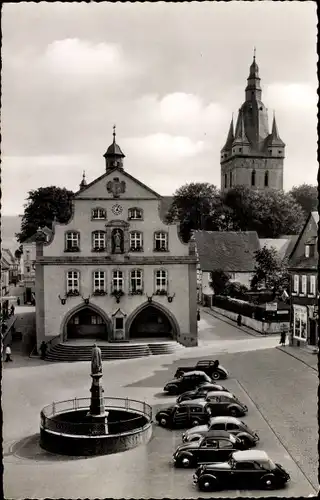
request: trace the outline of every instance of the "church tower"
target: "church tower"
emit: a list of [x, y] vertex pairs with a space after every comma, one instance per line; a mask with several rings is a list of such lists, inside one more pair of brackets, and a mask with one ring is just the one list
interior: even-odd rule
[[242, 185], [261, 190], [272, 189], [283, 190], [283, 165], [285, 154], [285, 145], [280, 137], [274, 115], [271, 132], [269, 134], [268, 117], [268, 112], [262, 101], [262, 92], [260, 84], [259, 70], [254, 53], [245, 91], [245, 101], [239, 110], [235, 130], [232, 118], [226, 142], [221, 151], [221, 191], [225, 193], [229, 189], [238, 185]]

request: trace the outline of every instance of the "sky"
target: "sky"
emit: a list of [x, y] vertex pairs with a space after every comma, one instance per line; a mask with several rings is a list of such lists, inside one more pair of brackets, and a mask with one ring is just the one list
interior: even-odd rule
[[112, 141], [112, 126], [116, 124], [117, 142], [126, 156], [124, 166], [126, 171], [162, 195], [170, 195], [183, 184], [191, 182], [209, 182], [220, 188], [220, 151], [225, 142], [231, 118], [244, 102], [245, 88], [255, 45], [262, 86], [262, 99], [269, 112], [269, 128], [274, 109], [281, 138], [286, 144], [286, 157], [284, 167], [284, 190], [303, 183], [317, 184], [317, 72], [316, 31], [317, 19], [315, 2], [234, 1], [230, 2], [151, 3], [59, 3], [29, 3], [3, 4], [2, 13], [2, 215], [21, 214], [29, 190], [52, 185], [78, 190], [84, 169], [88, 183], [105, 172], [104, 152]]

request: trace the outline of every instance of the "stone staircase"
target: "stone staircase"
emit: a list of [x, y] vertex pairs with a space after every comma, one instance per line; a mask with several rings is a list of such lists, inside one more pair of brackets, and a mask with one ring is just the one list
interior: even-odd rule
[[[173, 354], [185, 348], [182, 345], [174, 341], [162, 342], [142, 343], [136, 344], [132, 343], [110, 344], [106, 344], [102, 345], [97, 342], [98, 346], [100, 347], [103, 360], [129, 359], [155, 355]], [[56, 362], [66, 362], [87, 361], [91, 361], [92, 345], [81, 345], [71, 344], [67, 343], [59, 343], [54, 346], [47, 352], [46, 359], [47, 361]]]

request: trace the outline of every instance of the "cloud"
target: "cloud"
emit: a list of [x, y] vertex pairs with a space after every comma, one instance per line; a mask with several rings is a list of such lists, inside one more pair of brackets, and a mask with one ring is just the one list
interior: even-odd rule
[[316, 88], [306, 83], [274, 83], [265, 87], [265, 99], [267, 103], [276, 109], [298, 108], [305, 112], [307, 108], [316, 110], [318, 98]]
[[134, 137], [128, 138], [122, 141], [125, 148], [128, 152], [128, 155], [133, 154], [137, 159], [141, 156], [145, 157], [157, 162], [162, 162], [170, 159], [192, 157], [204, 151], [205, 145], [203, 141], [193, 141], [189, 137], [181, 136], [174, 136], [163, 133], [158, 133], [142, 137]]
[[86, 40], [81, 40], [77, 38], [67, 38], [69, 39], [57, 40], [48, 45], [43, 57], [43, 62], [49, 71], [58, 76], [63, 75], [75, 78], [86, 78], [106, 76], [113, 78], [123, 77], [133, 71], [133, 67], [126, 59], [120, 45], [112, 43], [100, 43], [96, 44]]

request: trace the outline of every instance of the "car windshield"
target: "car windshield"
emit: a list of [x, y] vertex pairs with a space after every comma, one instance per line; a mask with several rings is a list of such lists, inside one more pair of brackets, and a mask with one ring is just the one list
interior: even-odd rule
[[261, 465], [266, 466], [264, 467], [268, 469], [268, 470], [272, 470], [276, 469], [276, 465], [274, 463], [270, 458], [269, 460]]

